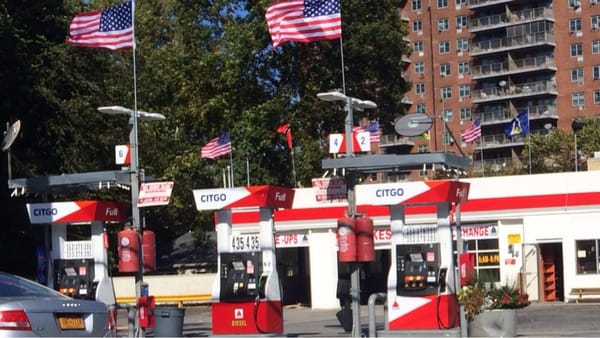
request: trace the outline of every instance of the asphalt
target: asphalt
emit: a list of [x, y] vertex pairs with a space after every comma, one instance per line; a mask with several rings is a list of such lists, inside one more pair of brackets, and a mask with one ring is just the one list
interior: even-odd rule
[[[600, 337], [600, 303], [574, 303], [548, 302], [546, 303], [533, 303], [529, 306], [517, 311], [518, 322], [517, 329], [517, 336], [522, 337]], [[285, 306], [284, 313], [284, 333], [277, 335], [270, 334], [265, 336], [295, 337], [350, 337], [351, 333], [344, 330], [336, 317], [337, 310], [313, 310], [307, 306]], [[213, 336], [212, 329], [211, 308], [207, 305], [185, 307], [183, 330], [183, 337], [204, 337]], [[377, 336], [407, 336], [406, 333], [384, 331], [383, 306], [378, 305], [375, 313], [378, 330]], [[118, 337], [128, 337], [127, 315], [125, 310], [120, 310], [118, 320]], [[368, 335], [368, 308], [364, 305], [361, 309], [361, 325], [364, 337]], [[428, 336], [448, 336], [448, 332], [442, 331], [437, 332], [433, 331], [426, 334]], [[154, 329], [146, 329], [145, 336], [154, 337]], [[170, 327], [178, 328], [178, 324], [171, 322], [166, 322], [169, 327], [168, 331], [174, 331]], [[165, 325], [164, 319], [160, 324]]]

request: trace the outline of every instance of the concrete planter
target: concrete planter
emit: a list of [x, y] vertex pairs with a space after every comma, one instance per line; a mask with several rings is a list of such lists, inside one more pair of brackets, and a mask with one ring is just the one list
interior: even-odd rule
[[468, 333], [470, 337], [516, 337], [517, 318], [516, 313], [516, 309], [497, 309], [493, 310], [487, 310], [475, 316], [468, 324]]

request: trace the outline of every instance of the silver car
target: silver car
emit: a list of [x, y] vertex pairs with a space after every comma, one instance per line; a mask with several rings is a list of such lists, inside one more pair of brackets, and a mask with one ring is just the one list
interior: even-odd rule
[[0, 272], [0, 337], [116, 337], [115, 317], [106, 304], [97, 301], [73, 299], [42, 285], [18, 276]]

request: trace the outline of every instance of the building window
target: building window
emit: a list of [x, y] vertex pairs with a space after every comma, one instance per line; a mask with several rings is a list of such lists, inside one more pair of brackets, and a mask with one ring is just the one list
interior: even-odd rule
[[584, 75], [584, 71], [583, 68], [573, 68], [575, 69], [571, 69], [571, 81], [574, 82], [578, 82], [583, 84]]
[[437, 8], [444, 8], [448, 7], [448, 0], [437, 0]]
[[600, 15], [594, 15], [592, 16], [591, 17], [591, 24], [590, 28], [593, 30], [600, 28]]
[[468, 19], [466, 15], [460, 15], [456, 17], [456, 27], [457, 29], [468, 28]]
[[452, 96], [452, 91], [451, 87], [444, 87], [442, 88], [441, 89], [441, 94], [442, 100], [446, 100], [451, 98]]
[[465, 61], [462, 61], [458, 63], [458, 74], [463, 75], [467, 75], [469, 72], [469, 62]]
[[571, 44], [570, 47], [570, 53], [571, 57], [578, 57], [583, 55], [583, 47], [582, 43], [577, 43], [575, 44]]
[[463, 84], [459, 86], [459, 97], [461, 98], [465, 98], [470, 96], [470, 85], [468, 84]]
[[416, 105], [416, 112], [419, 113], [426, 113], [426, 104], [421, 103]]
[[600, 104], [600, 90], [594, 90], [593, 94], [594, 98], [594, 104]]
[[415, 73], [419, 74], [423, 74], [425, 66], [423, 62], [416, 62], [414, 66], [414, 69]]
[[600, 40], [595, 40], [593, 41], [592, 42], [592, 54], [600, 54]]
[[452, 109], [444, 109], [442, 112], [442, 117], [444, 121], [449, 122], [453, 121], [453, 113]]
[[415, 90], [416, 94], [421, 95], [425, 94], [425, 84], [423, 83], [419, 83], [415, 84]]
[[581, 32], [582, 29], [581, 18], [576, 18], [578, 19], [573, 19], [569, 20], [569, 31], [570, 33]]
[[422, 32], [423, 27], [422, 22], [423, 21], [418, 20], [417, 21], [413, 21], [413, 25], [412, 23], [413, 28], [413, 32]]
[[444, 31], [448, 31], [449, 29], [449, 22], [447, 18], [441, 18], [443, 19], [438, 19], [438, 31], [440, 32]]
[[583, 107], [584, 105], [584, 93], [582, 92], [577, 92], [579, 93], [575, 93], [571, 94], [572, 106], [575, 107]]
[[600, 65], [594, 65], [592, 68], [593, 75], [593, 79], [595, 80], [600, 79]]
[[568, 0], [568, 3], [569, 7], [574, 8], [579, 8], [580, 6], [580, 1], [582, 0]]
[[467, 5], [468, 3], [468, 1], [466, 0], [456, 0], [456, 5]]
[[413, 52], [423, 52], [423, 41], [417, 41], [413, 43]]
[[[418, 152], [421, 153], [425, 153], [429, 152], [428, 147], [427, 145], [419, 145], [418, 148]], [[424, 135], [426, 134], [429, 132], [425, 132]]]
[[468, 121], [472, 120], [471, 109], [470, 107], [461, 107], [460, 110], [460, 120], [463, 121]]
[[412, 0], [412, 11], [421, 11], [422, 9], [422, 4], [421, 0]]
[[[496, 226], [493, 224], [484, 224], [480, 225], [465, 225], [461, 226], [461, 237], [463, 240], [464, 251], [469, 252], [474, 254], [476, 258], [476, 262], [475, 266], [478, 280], [489, 282], [500, 282], [500, 263], [499, 244]], [[453, 241], [453, 246], [456, 251], [456, 241]]]
[[440, 67], [440, 75], [441, 77], [450, 76], [451, 74], [451, 68], [450, 64], [441, 64]]
[[591, 240], [575, 240], [577, 263], [577, 274], [598, 274], [599, 262], [599, 240], [595, 239]]
[[459, 52], [464, 51], [468, 51], [469, 47], [469, 40], [466, 38], [459, 38], [461, 39], [457, 39], [457, 51]]
[[438, 47], [439, 45], [439, 53], [442, 54], [446, 54], [450, 52], [450, 43], [447, 41], [441, 41], [443, 42], [439, 42]]

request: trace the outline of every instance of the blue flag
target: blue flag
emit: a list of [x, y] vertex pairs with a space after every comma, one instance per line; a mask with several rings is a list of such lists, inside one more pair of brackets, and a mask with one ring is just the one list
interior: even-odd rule
[[529, 123], [529, 107], [524, 110], [515, 117], [506, 125], [505, 129], [505, 133], [506, 137], [511, 137], [521, 135], [526, 135], [530, 132]]

